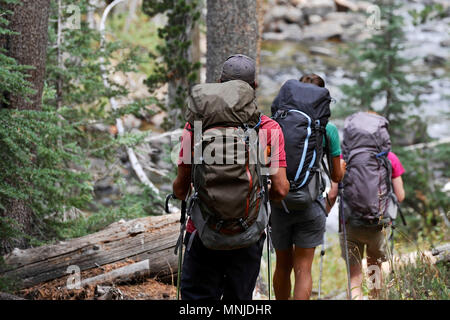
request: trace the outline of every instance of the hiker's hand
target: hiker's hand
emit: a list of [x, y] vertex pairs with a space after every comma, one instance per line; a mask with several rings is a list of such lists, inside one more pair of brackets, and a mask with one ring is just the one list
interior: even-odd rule
[[334, 205], [336, 201], [338, 194], [338, 184], [334, 182], [332, 182], [331, 185], [331, 187], [326, 199], [326, 211], [329, 213]]
[[284, 199], [284, 197], [288, 194], [290, 186], [286, 176], [286, 168], [282, 167], [281, 167], [277, 169], [276, 173], [270, 176], [271, 182], [271, 188], [269, 194], [270, 199], [275, 201]]
[[177, 198], [177, 199], [181, 200], [185, 200], [186, 197], [191, 187], [191, 168], [189, 167], [179, 166], [177, 176], [173, 184], [173, 192]]
[[341, 170], [343, 174], [344, 175], [346, 171], [347, 165], [347, 164], [342, 158], [340, 163], [341, 167]]

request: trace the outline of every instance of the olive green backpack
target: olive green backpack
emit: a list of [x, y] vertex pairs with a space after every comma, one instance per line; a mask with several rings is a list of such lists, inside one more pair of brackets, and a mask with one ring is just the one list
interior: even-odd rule
[[261, 119], [255, 100], [254, 89], [242, 80], [234, 80], [223, 83], [211, 83], [196, 85], [191, 89], [186, 112], [186, 119], [194, 130], [194, 154], [192, 168], [192, 177], [194, 192], [189, 201], [188, 212], [204, 245], [211, 249], [230, 250], [249, 246], [259, 240], [268, 222], [266, 189], [258, 158], [259, 154], [258, 129]]

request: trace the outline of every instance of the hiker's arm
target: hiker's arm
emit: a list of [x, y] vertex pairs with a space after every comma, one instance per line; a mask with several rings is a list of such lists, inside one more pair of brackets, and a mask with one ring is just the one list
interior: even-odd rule
[[345, 173], [346, 167], [346, 163], [342, 159], [342, 163], [340, 157], [341, 156], [337, 156], [332, 158], [332, 168], [331, 177], [332, 181], [337, 183], [341, 181], [343, 178]]
[[187, 194], [191, 186], [191, 167], [189, 166], [178, 166], [178, 170], [176, 179], [173, 183], [173, 192], [177, 198], [181, 200], [185, 200]]
[[402, 177], [400, 176], [395, 178], [392, 181], [394, 192], [399, 202], [402, 202], [405, 198], [405, 192], [403, 184]]
[[271, 200], [280, 201], [285, 198], [289, 191], [289, 182], [287, 179], [286, 172], [286, 168], [282, 167], [278, 168], [277, 168], [276, 172], [270, 176], [271, 182], [271, 184], [269, 194]]
[[328, 213], [330, 212], [336, 201], [338, 194], [338, 183], [332, 182], [331, 183], [331, 187], [329, 193], [327, 194], [326, 205], [326, 209]]

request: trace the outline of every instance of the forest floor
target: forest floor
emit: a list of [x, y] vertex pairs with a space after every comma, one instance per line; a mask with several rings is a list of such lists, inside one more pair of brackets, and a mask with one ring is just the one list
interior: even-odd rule
[[[29, 300], [125, 300], [171, 300], [176, 299], [176, 286], [170, 284], [166, 284], [153, 278], [136, 279], [129, 283], [113, 284], [104, 283], [100, 286], [95, 285], [89, 286], [79, 289], [68, 289], [67, 284], [69, 275], [19, 291], [17, 295]], [[80, 275], [81, 279], [87, 279], [119, 268], [135, 262], [129, 261], [118, 263], [103, 266], [83, 271]], [[98, 290], [105, 288], [112, 292], [107, 297]]]

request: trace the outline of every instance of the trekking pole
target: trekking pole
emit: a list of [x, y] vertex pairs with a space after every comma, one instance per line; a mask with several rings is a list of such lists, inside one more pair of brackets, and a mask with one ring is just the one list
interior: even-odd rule
[[318, 296], [318, 300], [322, 299], [321, 298], [321, 286], [322, 282], [323, 266], [323, 261], [325, 253], [326, 239], [326, 232], [324, 232], [322, 248], [320, 253], [321, 257], [320, 258], [320, 266], [319, 281]]
[[266, 238], [267, 242], [266, 247], [267, 245], [267, 254], [268, 274], [268, 299], [271, 300], [271, 288], [272, 284], [271, 279], [271, 253], [273, 250], [271, 238], [271, 228], [270, 221], [271, 211], [271, 207], [269, 198], [268, 183], [268, 176], [264, 176], [264, 181], [263, 185], [264, 185], [266, 190], [265, 195], [265, 201], [267, 210], [268, 222], [266, 229], [267, 236]]
[[271, 227], [268, 227], [267, 244], [267, 255], [268, 257], [267, 261], [268, 265], [268, 297], [270, 301], [271, 299], [271, 261], [270, 242], [270, 233], [269, 228]]
[[[183, 200], [181, 205], [180, 228], [180, 234], [177, 242], [175, 246], [174, 254], [177, 255], [178, 253], [178, 260], [177, 281], [177, 300], [181, 299], [180, 298], [180, 287], [181, 273], [183, 257], [183, 245], [184, 233], [186, 226], [186, 200]], [[166, 198], [165, 208], [167, 213], [169, 213], [169, 201], [172, 199], [176, 199], [176, 196], [173, 194], [169, 194]]]
[[346, 263], [347, 273], [347, 280], [349, 299], [352, 300], [351, 286], [350, 273], [349, 257], [348, 252], [347, 236], [346, 231], [346, 225], [344, 209], [343, 204], [343, 184], [341, 181], [338, 185], [339, 197], [340, 197], [339, 208], [340, 224], [342, 229], [344, 241], [344, 246]]

